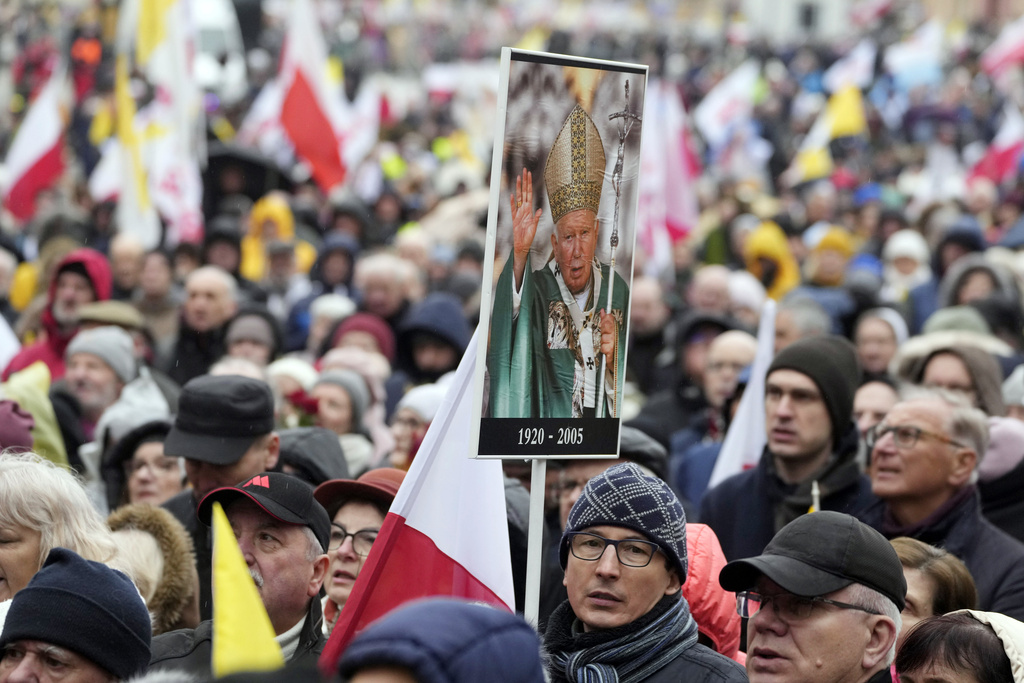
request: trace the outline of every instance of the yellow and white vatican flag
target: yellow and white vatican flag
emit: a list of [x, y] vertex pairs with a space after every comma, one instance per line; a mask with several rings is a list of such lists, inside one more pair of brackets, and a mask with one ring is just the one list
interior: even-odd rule
[[833, 161], [829, 148], [829, 144], [832, 138], [832, 122], [827, 106], [819, 115], [815, 122], [802, 141], [790, 166], [785, 173], [785, 179], [788, 185], [792, 186], [826, 177], [832, 173], [834, 166]]
[[135, 235], [149, 249], [159, 246], [161, 235], [159, 218], [150, 198], [147, 173], [143, 163], [142, 150], [143, 133], [136, 124], [136, 107], [128, 75], [128, 55], [121, 54], [116, 57], [115, 72], [116, 130], [120, 154], [120, 171], [117, 216], [118, 231]]
[[800, 145], [790, 167], [786, 172], [786, 179], [791, 186], [827, 177], [834, 171], [834, 163], [828, 144], [835, 139], [866, 134], [868, 130], [862, 95], [856, 86], [851, 84], [843, 87], [832, 95]]
[[[205, 139], [201, 94], [192, 75], [192, 32], [188, 15], [189, 4], [183, 0], [127, 0], [122, 4], [117, 41], [119, 63], [124, 62], [123, 83], [130, 87], [129, 73], [146, 85], [147, 101], [132, 117], [131, 131], [118, 113], [118, 141], [121, 151], [119, 222], [121, 229], [133, 231], [148, 244], [160, 238], [159, 220], [152, 219], [159, 214], [167, 224], [166, 243], [198, 240], [202, 234], [202, 192], [200, 165], [205, 153]], [[137, 94], [129, 87], [123, 87], [117, 99], [118, 109], [128, 111], [128, 97], [135, 108]], [[145, 194], [138, 190], [144, 183]]]

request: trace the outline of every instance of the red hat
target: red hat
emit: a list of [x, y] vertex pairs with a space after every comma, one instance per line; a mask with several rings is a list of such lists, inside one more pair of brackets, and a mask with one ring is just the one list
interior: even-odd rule
[[365, 472], [357, 479], [337, 479], [324, 482], [315, 489], [314, 498], [325, 508], [332, 519], [341, 506], [353, 499], [364, 500], [388, 506], [391, 505], [406, 475], [405, 471], [394, 468], [379, 468]]
[[363, 331], [374, 337], [381, 352], [391, 364], [395, 362], [396, 344], [394, 333], [389, 325], [381, 317], [368, 313], [355, 313], [344, 320], [337, 329], [332, 340], [332, 346], [336, 345], [343, 335], [351, 331]]

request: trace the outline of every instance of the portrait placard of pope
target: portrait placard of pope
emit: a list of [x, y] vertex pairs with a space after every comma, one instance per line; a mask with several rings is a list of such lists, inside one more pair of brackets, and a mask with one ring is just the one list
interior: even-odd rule
[[[524, 150], [517, 148], [516, 121], [506, 121], [506, 133], [502, 199], [495, 245], [492, 275], [499, 272], [492, 294], [488, 329], [486, 418], [555, 419], [620, 419], [623, 388], [636, 194], [644, 71], [639, 76], [614, 70], [553, 64], [544, 66], [566, 84], [559, 105], [540, 102], [533, 108], [522, 108], [519, 97], [543, 97], [543, 93], [518, 91], [514, 70], [509, 79], [507, 117], [519, 114], [527, 121], [519, 129], [551, 126], [554, 141]], [[555, 424], [549, 423], [543, 441], [559, 447]], [[555, 121], [549, 113], [569, 110]], [[610, 452], [617, 450], [617, 425], [612, 432], [616, 439]], [[632, 78], [634, 91], [632, 101], [627, 83]], [[543, 67], [532, 63], [522, 68], [537, 70]], [[550, 115], [538, 122], [538, 110]], [[525, 426], [542, 427], [544, 422], [531, 422]]]

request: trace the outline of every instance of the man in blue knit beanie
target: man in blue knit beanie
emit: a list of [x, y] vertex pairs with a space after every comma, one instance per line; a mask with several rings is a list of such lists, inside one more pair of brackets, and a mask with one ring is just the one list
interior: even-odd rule
[[86, 560], [66, 548], [54, 548], [50, 553], [43, 567], [13, 599], [0, 638], [0, 682], [60, 680], [65, 683], [110, 683], [141, 675], [146, 671], [150, 659], [151, 629], [150, 616], [139, 592], [127, 576], [102, 564]]
[[571, 510], [558, 552], [569, 598], [549, 617], [544, 643], [549, 654], [548, 669], [552, 681], [689, 681], [693, 683], [724, 683], [746, 681], [745, 671], [736, 663], [698, 643], [697, 626], [680, 591], [687, 572], [685, 514], [678, 498], [662, 480], [645, 474], [636, 464], [626, 463], [612, 467], [589, 481]]

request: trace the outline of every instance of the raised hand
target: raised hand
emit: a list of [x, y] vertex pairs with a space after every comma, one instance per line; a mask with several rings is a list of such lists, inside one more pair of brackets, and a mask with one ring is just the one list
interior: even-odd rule
[[521, 287], [524, 273], [529, 260], [530, 252], [542, 211], [540, 208], [533, 210], [532, 187], [532, 173], [524, 168], [522, 174], [517, 178], [514, 191], [510, 193], [510, 207], [513, 220], [513, 262], [515, 281], [517, 290]]

